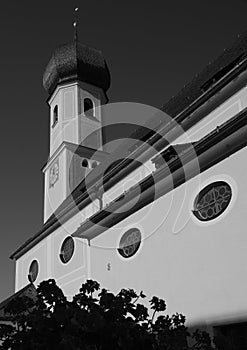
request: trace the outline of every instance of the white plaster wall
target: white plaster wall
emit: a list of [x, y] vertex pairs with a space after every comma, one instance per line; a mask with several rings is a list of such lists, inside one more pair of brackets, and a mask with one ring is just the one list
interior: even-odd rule
[[30, 265], [33, 260], [37, 260], [39, 264], [39, 273], [36, 281], [35, 282], [35, 286], [43, 280], [47, 278], [48, 273], [48, 268], [49, 264], [47, 252], [48, 252], [48, 240], [46, 239], [39, 243], [32, 249], [27, 253], [17, 260], [16, 265], [16, 276], [15, 291], [17, 291], [25, 286], [29, 283], [28, 279], [29, 269]]
[[[72, 83], [61, 86], [59, 86], [55, 91], [49, 102], [50, 108], [50, 157], [56, 151], [63, 141], [78, 143], [78, 83]], [[58, 122], [53, 128], [53, 110], [56, 104], [58, 107]]]
[[240, 111], [247, 107], [247, 87], [245, 87], [239, 91], [226, 101], [197, 124], [187, 131], [186, 135], [180, 136], [176, 141], [176, 143], [191, 142], [196, 141], [205, 136], [212, 131], [218, 126], [222, 124], [230, 118], [232, 117]]
[[54, 278], [67, 296], [70, 297], [77, 293], [82, 283], [91, 276], [90, 270], [89, 257], [90, 259], [88, 242], [77, 238], [75, 238], [75, 251], [73, 257], [67, 264], [63, 264], [59, 257], [61, 246], [65, 238], [73, 233], [86, 218], [94, 214], [98, 209], [98, 203], [92, 203], [81, 211], [77, 211], [74, 217], [69, 220], [58, 228], [51, 234], [45, 238], [34, 247], [27, 252], [16, 261], [16, 271], [15, 290], [17, 291], [29, 283], [28, 278], [29, 268], [32, 261], [37, 260], [39, 264], [39, 272], [38, 277], [34, 284], [37, 285], [43, 280], [50, 278]]
[[[228, 120], [246, 107], [247, 107], [247, 88], [245, 87], [226, 101], [225, 103], [220, 106], [197, 124], [194, 126], [187, 132], [176, 140], [173, 141], [172, 144], [194, 142], [205, 136], [212, 131], [218, 126], [222, 124]], [[154, 164], [149, 160], [140, 167], [134, 171], [130, 174], [124, 179], [107, 191], [104, 195], [104, 204], [107, 204], [127, 190], [136, 183], [150, 174], [155, 170]]]
[[[66, 141], [78, 144], [84, 139], [93, 131], [101, 128], [101, 104], [106, 102], [106, 98], [103, 90], [84, 83], [75, 82], [73, 83], [65, 84], [58, 87], [57, 88], [49, 101], [50, 109], [50, 158], [63, 141]], [[84, 115], [83, 104], [84, 98], [89, 98], [93, 100], [95, 107], [95, 120], [91, 120]], [[58, 105], [58, 122], [53, 128], [53, 112], [55, 105]], [[99, 148], [102, 149], [102, 136], [100, 131], [99, 136]]]
[[63, 98], [63, 117], [62, 126], [63, 140], [77, 144], [78, 144], [78, 89], [78, 84], [76, 83], [72, 85], [62, 89]]
[[[133, 288], [138, 291], [143, 290], [148, 297], [156, 295], [165, 299], [168, 305], [168, 312], [181, 312], [185, 314], [190, 322], [217, 320], [241, 315], [247, 311], [247, 285], [246, 281], [247, 267], [247, 256], [246, 252], [247, 240], [245, 219], [246, 215], [247, 185], [246, 180], [247, 164], [246, 160], [247, 152], [246, 148], [208, 170], [199, 177], [193, 179], [157, 201], [129, 217], [91, 242], [91, 269], [92, 277], [100, 282], [105, 287], [116, 292], [124, 287]], [[192, 212], [194, 199], [199, 191], [208, 183], [218, 180], [225, 180], [232, 186], [233, 198], [229, 207], [219, 218], [207, 223], [203, 223], [194, 218]], [[131, 227], [137, 227], [141, 230], [143, 237], [141, 247], [138, 252], [133, 258], [125, 259], [120, 256], [116, 249], [123, 233]]]
[[[101, 129], [102, 125], [101, 114], [101, 105], [103, 97], [102, 95], [102, 91], [88, 84], [81, 84], [79, 90], [79, 104], [78, 102], [79, 110], [79, 121], [78, 119], [79, 125], [79, 143], [84, 145], [84, 141], [92, 132], [97, 131], [97, 136], [98, 140], [97, 144], [91, 144], [87, 143], [86, 146], [102, 150], [102, 134]], [[88, 98], [92, 100], [94, 105], [95, 117], [93, 118], [89, 118], [85, 115], [84, 110], [84, 98]]]
[[[49, 100], [50, 110], [50, 158], [54, 152], [59, 146], [62, 142], [62, 125], [61, 120], [62, 112], [62, 95], [60, 89], [57, 89], [54, 93], [50, 101]], [[53, 127], [53, 112], [54, 108], [57, 104], [58, 106], [58, 122]]]
[[[166, 299], [169, 312], [183, 312], [191, 322], [201, 319], [224, 318], [229, 314], [239, 314], [247, 311], [246, 293], [247, 289], [245, 278], [247, 271], [245, 220], [245, 214], [247, 186], [245, 174], [247, 170], [246, 150], [245, 148], [207, 171], [199, 177], [192, 180], [131, 216], [92, 241], [90, 249], [85, 242], [77, 238], [75, 253], [71, 261], [66, 266], [59, 261], [60, 248], [63, 240], [77, 229], [81, 222], [98, 210], [98, 202], [90, 205], [71, 219], [17, 260], [16, 267], [16, 291], [28, 283], [27, 277], [30, 264], [34, 258], [39, 261], [40, 271], [35, 284], [50, 277], [55, 278], [68, 296], [74, 295], [85, 278], [91, 277], [101, 282], [102, 286], [115, 290], [125, 287], [133, 288], [138, 291], [143, 290], [148, 296], [157, 295]], [[191, 212], [193, 200], [200, 189], [208, 182], [221, 179], [229, 181], [234, 193], [232, 204], [226, 212], [216, 220], [207, 224], [202, 224], [193, 219]], [[219, 108], [197, 127], [196, 140], [246, 106], [246, 87]], [[139, 252], [130, 260], [121, 259], [116, 249], [122, 233], [133, 226], [141, 229], [144, 238]], [[58, 181], [54, 187], [54, 198], [60, 198], [61, 189]], [[67, 167], [65, 154], [61, 159], [62, 166]], [[46, 209], [46, 218], [50, 215], [53, 205]]]
[[[70, 196], [72, 191], [92, 169], [93, 160], [89, 160], [89, 167], [87, 168], [82, 167], [81, 163], [83, 158], [75, 154], [66, 148], [66, 145], [63, 145], [54, 156], [54, 161], [52, 158], [44, 170], [45, 175], [45, 183], [44, 206], [44, 223], [48, 219], [65, 199]], [[58, 181], [55, 182], [54, 186], [49, 187], [49, 183], [50, 169], [54, 163], [58, 158], [59, 164], [59, 176]], [[98, 208], [99, 205], [97, 200], [93, 206]]]
[[67, 150], [66, 153], [66, 171], [67, 177], [66, 192], [66, 196], [69, 196], [72, 192], [82, 180], [91, 170], [91, 168], [86, 168], [82, 166], [82, 162], [84, 158], [83, 158], [69, 150]]
[[[45, 182], [44, 205], [44, 223], [49, 218], [58, 207], [65, 199], [67, 195], [66, 191], [67, 189], [67, 176], [66, 150], [64, 147], [54, 160], [50, 162], [45, 171]], [[49, 182], [50, 170], [54, 163], [58, 158], [59, 165], [59, 172], [58, 179], [52, 187], [49, 186]]]
[[89, 84], [84, 83], [80, 83], [78, 92], [79, 94], [79, 104], [78, 102], [79, 110], [79, 114], [81, 114], [85, 117], [84, 110], [84, 100], [85, 98], [89, 98], [93, 101], [95, 109], [95, 117], [101, 124], [101, 105], [103, 101], [104, 103], [104, 95], [102, 89], [96, 87]]
[[108, 204], [119, 196], [125, 191], [129, 190], [132, 186], [135, 186], [139, 182], [149, 175], [155, 170], [155, 166], [153, 162], [149, 160], [136, 169], [122, 180], [120, 181], [115, 185], [114, 186], [104, 193], [103, 197], [104, 201], [104, 205]]

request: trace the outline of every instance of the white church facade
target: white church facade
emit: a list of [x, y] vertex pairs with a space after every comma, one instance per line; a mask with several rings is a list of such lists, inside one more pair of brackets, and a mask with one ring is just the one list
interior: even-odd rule
[[247, 257], [246, 213], [247, 191], [247, 161], [247, 33], [245, 33], [217, 59], [209, 65], [159, 110], [153, 109], [153, 113], [143, 127], [134, 131], [129, 144], [125, 142], [110, 154], [104, 130], [108, 103], [107, 92], [110, 85], [110, 73], [101, 51], [82, 45], [76, 41], [58, 48], [47, 65], [44, 75], [44, 86], [49, 95], [48, 102], [50, 110], [50, 152], [48, 161], [44, 168], [44, 223], [40, 230], [10, 256], [16, 263], [15, 284], [16, 292], [31, 282], [36, 286], [42, 281], [53, 277], [68, 297], [73, 296], [87, 278], [95, 279], [104, 287], [116, 292], [123, 288], [132, 288], [149, 296], [156, 295], [166, 300], [169, 313], [178, 312], [185, 314], [190, 324], [220, 324], [246, 318], [247, 311]]

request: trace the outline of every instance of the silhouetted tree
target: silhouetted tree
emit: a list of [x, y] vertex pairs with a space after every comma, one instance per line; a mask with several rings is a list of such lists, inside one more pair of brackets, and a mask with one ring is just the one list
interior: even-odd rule
[[132, 289], [123, 289], [116, 295], [105, 289], [101, 289], [97, 281], [87, 280], [81, 287], [78, 294], [74, 296], [72, 301], [68, 301], [53, 279], [39, 283], [37, 290], [37, 300], [32, 300], [26, 297], [18, 298], [10, 302], [7, 311], [15, 316], [15, 323], [11, 325], [0, 325], [0, 338], [2, 342], [1, 349], [22, 350], [46, 350], [50, 349], [55, 350], [121, 350], [125, 349], [184, 350], [190, 349], [205, 350], [212, 350], [210, 336], [204, 332], [197, 331], [191, 336], [194, 340], [193, 346], [187, 346], [187, 339], [190, 335], [185, 325], [185, 317], [179, 313], [171, 316], [165, 315], [166, 305], [165, 301], [154, 296], [150, 301], [151, 316], [149, 316], [148, 308], [138, 301], [146, 297], [142, 291], [139, 295]]

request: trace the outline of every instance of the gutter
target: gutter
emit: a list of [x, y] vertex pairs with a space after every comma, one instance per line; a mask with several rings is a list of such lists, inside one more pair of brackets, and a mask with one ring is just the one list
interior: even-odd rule
[[[139, 162], [132, 162], [133, 159], [143, 162], [149, 159], [167, 146], [186, 131], [198, 123], [198, 122], [246, 85], [247, 79], [247, 58], [240, 62], [234, 69], [229, 72], [209, 89], [193, 102], [184, 110], [180, 113], [170, 122], [160, 127], [157, 132], [132, 152], [128, 152], [127, 159], [125, 159], [104, 176], [105, 189], [107, 190], [114, 185], [128, 174], [137, 168]], [[94, 184], [89, 180], [86, 184], [93, 186], [100, 186], [102, 179], [95, 184], [95, 178], [94, 180]], [[182, 128], [177, 128], [178, 123]], [[147, 142], [149, 146], [147, 150]], [[163, 122], [160, 119], [160, 124]]]
[[[188, 130], [233, 95], [246, 85], [247, 81], [247, 57], [225, 76], [193, 102], [184, 110], [179, 114], [169, 123], [161, 127], [154, 136], [149, 139], [132, 152], [129, 152], [126, 158], [102, 177], [102, 174], [108, 166], [104, 165], [101, 174], [96, 178], [89, 179], [92, 173], [88, 175], [85, 187], [81, 188], [82, 195], [77, 198], [76, 203], [72, 202], [65, 210], [57, 214], [58, 220], [63, 221], [63, 217], [72, 209], [72, 213], [69, 217], [73, 215], [74, 203], [80, 210], [92, 202], [91, 201], [97, 198], [96, 192], [102, 191], [102, 185], [104, 182], [104, 193], [137, 168], [142, 163], [156, 155], [182, 134], [183, 132]], [[176, 128], [179, 123], [181, 128]], [[136, 159], [133, 163], [132, 159]], [[149, 145], [147, 150], [147, 144]]]
[[[247, 108], [200, 140], [195, 147], [192, 147], [183, 153], [180, 158], [172, 160], [165, 166], [160, 168], [132, 188], [107, 206], [106, 210], [100, 211], [89, 218], [86, 222], [82, 224], [72, 236], [86, 239], [90, 241], [97, 236], [134, 213], [197, 175], [223, 160], [247, 145]], [[136, 201], [135, 206], [131, 204]]]

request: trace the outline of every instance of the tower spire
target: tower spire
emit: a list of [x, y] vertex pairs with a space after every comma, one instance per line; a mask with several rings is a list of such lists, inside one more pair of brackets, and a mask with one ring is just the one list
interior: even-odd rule
[[74, 28], [74, 39], [76, 43], [78, 40], [78, 14], [79, 8], [77, 7], [75, 7], [74, 12], [74, 20], [73, 24]]

